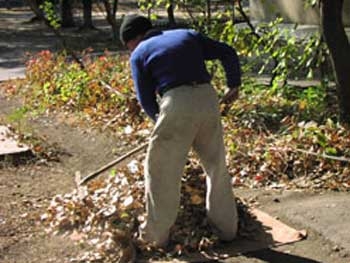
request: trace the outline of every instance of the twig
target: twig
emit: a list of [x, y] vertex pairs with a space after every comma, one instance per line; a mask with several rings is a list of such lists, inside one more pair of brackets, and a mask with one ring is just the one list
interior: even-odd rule
[[192, 23], [196, 24], [196, 20], [195, 17], [194, 17], [192, 12], [186, 3], [183, 3], [183, 6], [182, 6], [186, 11], [190, 17], [190, 18], [192, 21]]
[[309, 151], [308, 151], [301, 149], [295, 149], [296, 151], [310, 155], [311, 155], [324, 158], [329, 159], [330, 159], [343, 162], [349, 162], [350, 164], [350, 159], [342, 156], [341, 157], [333, 156], [322, 153], [322, 154]]
[[[263, 46], [264, 44], [264, 46], [268, 44], [266, 40], [262, 39], [260, 35], [256, 32], [256, 29], [251, 22], [250, 18], [248, 17], [243, 8], [241, 0], [239, 0], [237, 9], [241, 15], [242, 15], [244, 20], [247, 24], [251, 31], [251, 34], [257, 38], [259, 41], [260, 39]], [[273, 71], [276, 69], [278, 64], [278, 60], [271, 54], [273, 61], [274, 65], [274, 69], [272, 71], [272, 76], [270, 80], [270, 86], [272, 86], [275, 79], [276, 79], [277, 75], [277, 73]], [[274, 51], [272, 50], [273, 51], [269, 53], [271, 53]], [[286, 84], [285, 82], [284, 85]]]
[[261, 37], [257, 32], [256, 34], [256, 30], [255, 28], [251, 22], [249, 18], [245, 12], [242, 5], [241, 1], [238, 1], [238, 5], [237, 9], [242, 16], [244, 20], [247, 24], [250, 29], [252, 34], [258, 39], [262, 38]]
[[117, 115], [115, 116], [107, 122], [103, 128], [102, 127], [102, 131], [104, 131], [112, 124], [117, 121], [120, 117], [121, 116]]
[[109, 91], [115, 94], [124, 98], [126, 98], [126, 95], [125, 95], [117, 90], [115, 89], [107, 83], [102, 80], [99, 80], [100, 83]]

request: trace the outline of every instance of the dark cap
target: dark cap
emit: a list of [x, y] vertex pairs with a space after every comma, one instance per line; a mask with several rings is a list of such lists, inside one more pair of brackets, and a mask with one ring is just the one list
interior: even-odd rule
[[124, 18], [122, 23], [120, 27], [120, 39], [121, 41], [124, 45], [129, 41], [133, 39], [139, 35], [142, 34], [146, 33], [148, 30], [152, 28], [152, 24], [150, 20], [147, 18], [143, 16], [137, 15], [129, 15]]

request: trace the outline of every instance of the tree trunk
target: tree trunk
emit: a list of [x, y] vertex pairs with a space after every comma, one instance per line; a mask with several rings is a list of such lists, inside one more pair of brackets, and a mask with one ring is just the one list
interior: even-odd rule
[[115, 18], [116, 16], [116, 12], [117, 14], [119, 0], [114, 0], [113, 3], [113, 14]]
[[211, 9], [211, 0], [206, 0], [206, 5], [207, 11], [206, 9], [207, 15], [207, 26], [209, 32], [211, 25], [212, 14]]
[[62, 23], [61, 21], [61, 26], [66, 28], [70, 27], [74, 27], [75, 25], [73, 17], [72, 8], [72, 1], [70, 0], [62, 0], [61, 3], [61, 17]]
[[168, 24], [169, 28], [174, 28], [176, 27], [176, 23], [174, 13], [174, 1], [172, 0], [170, 0], [167, 8], [168, 20]]
[[84, 20], [82, 28], [87, 29], [94, 29], [93, 23], [92, 20], [92, 0], [82, 0], [83, 6], [83, 20]]
[[117, 40], [118, 36], [117, 31], [118, 33], [118, 30], [116, 16], [118, 1], [119, 0], [114, 0], [113, 7], [113, 9], [111, 6], [108, 0], [102, 0], [103, 3], [105, 8], [107, 22], [111, 25], [112, 29], [112, 34], [113, 40]]
[[232, 23], [235, 24], [235, 18], [236, 20], [235, 13], [235, 2], [237, 1], [233, 0], [232, 1], [232, 13], [231, 20], [232, 18]]
[[337, 90], [340, 114], [340, 120], [346, 123], [350, 123], [350, 45], [343, 25], [342, 18], [343, 0], [321, 0], [320, 10], [321, 14], [321, 26], [323, 35], [329, 49], [337, 86]]

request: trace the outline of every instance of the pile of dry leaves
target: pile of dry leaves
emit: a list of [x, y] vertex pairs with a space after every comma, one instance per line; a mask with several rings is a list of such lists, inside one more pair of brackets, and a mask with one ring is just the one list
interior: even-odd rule
[[[66, 234], [73, 240], [86, 246], [86, 252], [77, 258], [71, 260], [71, 262], [130, 262], [137, 257], [151, 259], [179, 256], [207, 250], [218, 241], [206, 220], [204, 203], [205, 197], [205, 176], [197, 161], [192, 156], [186, 167], [183, 178], [181, 203], [178, 218], [171, 232], [170, 244], [167, 250], [156, 248], [149, 244], [138, 241], [138, 226], [144, 222], [144, 184], [142, 172], [143, 168], [142, 161], [145, 156], [141, 155], [136, 159], [131, 160], [127, 166], [118, 170], [105, 179], [100, 178], [89, 182], [86, 186], [78, 188], [71, 193], [54, 197], [46, 213], [41, 216], [42, 222], [46, 225], [48, 232], [55, 234]], [[247, 205], [237, 199], [241, 221], [238, 235], [253, 236], [252, 226], [248, 232], [246, 226], [253, 223], [253, 218], [250, 214]]]

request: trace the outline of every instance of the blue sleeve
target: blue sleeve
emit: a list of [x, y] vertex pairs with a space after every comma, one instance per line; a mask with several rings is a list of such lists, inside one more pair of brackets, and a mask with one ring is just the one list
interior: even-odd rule
[[136, 57], [132, 56], [130, 60], [131, 66], [132, 76], [134, 83], [137, 98], [145, 112], [152, 120], [156, 121], [156, 116], [159, 112], [159, 106], [157, 102], [156, 97], [155, 86], [152, 81], [152, 77], [146, 72], [141, 61]]
[[226, 44], [222, 42], [217, 41], [207, 37], [199, 33], [195, 32], [195, 35], [199, 40], [200, 45], [202, 46], [204, 58], [206, 60], [212, 60], [216, 59], [220, 60], [222, 64], [226, 74], [227, 86], [231, 88], [241, 85], [241, 70], [240, 66], [239, 59], [235, 50], [235, 49]]

